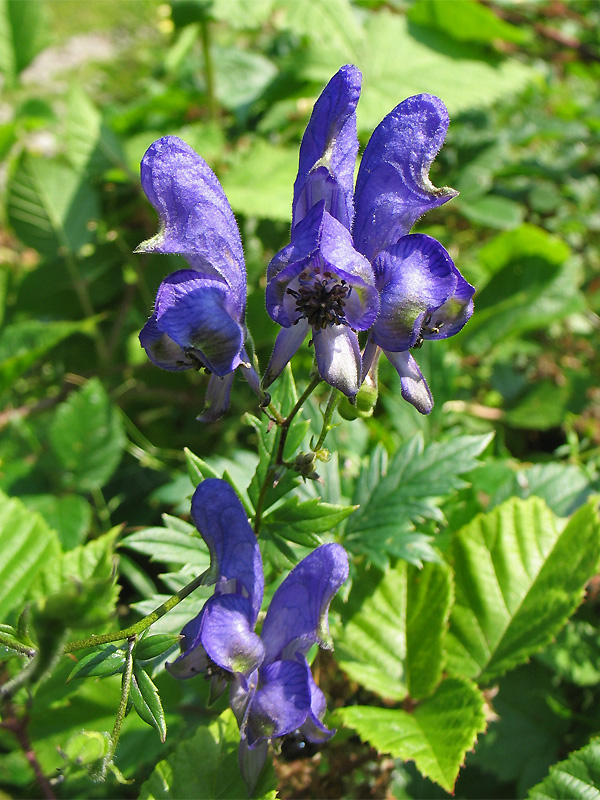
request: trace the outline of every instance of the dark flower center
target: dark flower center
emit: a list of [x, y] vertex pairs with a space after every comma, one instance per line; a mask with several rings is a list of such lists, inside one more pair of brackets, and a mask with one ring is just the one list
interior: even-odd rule
[[305, 270], [299, 275], [299, 288], [295, 290], [288, 288], [286, 292], [296, 298], [296, 311], [300, 314], [299, 319], [306, 318], [309, 324], [316, 330], [324, 329], [335, 324], [347, 325], [344, 308], [346, 299], [350, 295], [352, 287], [344, 280], [340, 280], [337, 275], [329, 271], [321, 272], [317, 269], [311, 271]]
[[218, 665], [208, 657], [208, 664], [205, 671], [204, 676], [205, 680], [208, 680], [214, 677], [217, 677], [223, 679], [228, 682], [233, 679], [233, 674]]
[[424, 334], [435, 334], [439, 333], [444, 324], [443, 321], [439, 321], [430, 327], [432, 319], [432, 314], [427, 314], [423, 321], [418, 337], [411, 349], [418, 349], [422, 347], [424, 340]]

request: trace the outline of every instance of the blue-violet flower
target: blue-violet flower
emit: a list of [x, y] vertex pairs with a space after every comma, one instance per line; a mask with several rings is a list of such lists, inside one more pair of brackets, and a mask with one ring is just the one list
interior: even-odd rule
[[167, 370], [204, 369], [211, 373], [204, 412], [198, 419], [209, 421], [220, 417], [228, 407], [234, 369], [240, 367], [252, 387], [260, 393], [258, 376], [250, 364], [244, 345], [247, 333], [244, 322], [246, 299], [246, 274], [241, 239], [235, 218], [219, 181], [205, 161], [186, 143], [174, 136], [165, 136], [151, 145], [141, 161], [141, 181], [145, 194], [159, 215], [160, 227], [158, 234], [138, 247], [135, 252], [170, 253], [183, 255], [191, 268], [175, 271], [162, 282], [157, 294], [153, 314], [140, 333], [140, 341], [153, 363]]
[[[287, 302], [288, 316], [281, 315], [273, 300], [269, 301], [269, 286], [283, 275], [280, 265], [292, 262], [303, 249], [300, 236], [310, 216], [329, 215], [340, 224], [334, 233], [341, 239], [340, 228], [345, 231], [344, 246], [363, 255], [372, 266], [378, 301], [363, 288], [364, 312], [358, 321], [334, 308], [333, 317], [323, 317], [325, 324], [335, 328], [345, 323], [354, 330], [365, 330], [364, 324], [375, 311], [362, 361], [359, 383], [375, 368], [382, 349], [400, 375], [402, 396], [423, 413], [430, 413], [434, 399], [410, 350], [421, 346], [424, 339], [444, 339], [459, 332], [472, 314], [474, 288], [464, 279], [441, 244], [429, 236], [408, 233], [418, 218], [458, 194], [448, 187], [436, 189], [428, 179], [429, 167], [444, 142], [449, 119], [442, 100], [427, 93], [408, 98], [391, 111], [373, 132], [360, 164], [354, 196], [352, 176], [358, 147], [355, 116], [362, 76], [357, 68], [347, 64], [333, 77], [318, 99], [302, 141], [298, 176], [295, 183], [291, 243], [274, 258], [268, 270], [267, 305], [270, 315], [286, 327], [279, 336], [265, 377], [265, 386], [275, 378], [302, 341], [298, 332], [295, 336], [291, 325], [311, 316], [307, 313], [322, 298], [312, 284], [301, 295], [297, 286], [290, 285], [285, 289], [297, 303], [295, 310], [280, 287], [277, 296]], [[347, 379], [345, 393], [351, 397], [357, 363], [355, 350], [353, 364], [348, 357], [342, 366]], [[341, 296], [346, 284], [329, 277], [322, 303], [332, 305], [334, 285]], [[326, 269], [336, 277], [341, 265], [331, 244]], [[323, 378], [344, 391], [340, 380], [331, 380], [318, 365]], [[366, 267], [362, 266], [361, 276], [369, 288], [374, 284], [365, 278]]]
[[275, 592], [265, 618], [260, 636], [254, 631], [263, 596], [264, 580], [259, 546], [240, 501], [229, 484], [219, 479], [206, 479], [197, 487], [192, 500], [192, 517], [211, 553], [211, 567], [204, 583], [215, 583], [215, 592], [196, 617], [182, 629], [181, 655], [166, 668], [177, 678], [188, 678], [202, 672], [211, 678], [211, 696], [215, 696], [230, 682], [230, 702], [240, 728], [240, 768], [251, 793], [265, 762], [269, 740], [296, 732], [308, 742], [325, 742], [336, 732], [326, 728], [322, 721], [326, 708], [324, 695], [314, 681], [305, 655], [314, 642], [328, 649], [332, 646], [327, 617], [331, 600], [348, 575], [348, 558], [342, 546], [331, 543], [320, 546], [298, 564]]

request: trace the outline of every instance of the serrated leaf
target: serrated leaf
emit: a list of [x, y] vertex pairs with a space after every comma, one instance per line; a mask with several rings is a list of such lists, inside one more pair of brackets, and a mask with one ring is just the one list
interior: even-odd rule
[[299, 497], [294, 496], [287, 499], [264, 517], [264, 523], [274, 528], [278, 527], [280, 535], [286, 537], [289, 530], [304, 533], [323, 533], [329, 531], [353, 513], [359, 506], [343, 506], [321, 502], [319, 497], [302, 502]]
[[209, 478], [221, 478], [220, 474], [202, 459], [193, 453], [187, 446], [184, 450], [189, 476], [194, 486], [198, 485], [203, 480]]
[[58, 497], [54, 495], [44, 494], [23, 496], [22, 500], [28, 507], [41, 514], [49, 525], [55, 531], [64, 550], [69, 550], [83, 543], [89, 530], [91, 523], [92, 511], [91, 507], [85, 498], [78, 495], [71, 494]]
[[124, 668], [126, 658], [124, 648], [112, 645], [105, 647], [99, 648], [93, 652], [89, 653], [78, 662], [69, 675], [67, 680], [69, 681], [75, 678], [98, 677], [105, 677], [116, 674], [121, 673]]
[[521, 44], [531, 41], [532, 33], [527, 27], [520, 27], [510, 24], [499, 17], [489, 8], [474, 0], [463, 0], [459, 3], [450, 4], [443, 0], [419, 0], [409, 8], [408, 18], [411, 22], [440, 29], [458, 41], [491, 43], [499, 39]]
[[11, 388], [17, 378], [42, 359], [44, 355], [62, 341], [75, 333], [92, 335], [95, 325], [95, 320], [89, 319], [82, 322], [56, 322], [31, 320], [15, 323], [5, 328], [0, 335], [0, 391], [5, 391]]
[[582, 749], [572, 753], [567, 759], [551, 767], [548, 777], [531, 789], [528, 795], [529, 800], [594, 800], [600, 799], [600, 739], [594, 739]]
[[199, 573], [207, 569], [210, 564], [210, 557], [207, 546], [197, 534], [176, 532], [168, 528], [153, 527], [133, 534], [123, 539], [121, 545], [128, 548], [146, 555], [153, 561], [174, 564], [190, 565]]
[[140, 640], [136, 645], [134, 649], [134, 657], [136, 661], [143, 661], [150, 660], [164, 653], [180, 642], [180, 636], [173, 634], [160, 634], [147, 636]]
[[561, 531], [557, 529], [556, 518], [541, 500], [533, 498], [526, 501], [511, 500], [487, 514], [479, 515], [456, 535], [450, 550], [450, 559], [455, 571], [456, 595], [447, 642], [449, 670], [451, 674], [477, 679], [481, 683], [487, 683], [524, 661], [551, 641], [582, 600], [585, 584], [594, 572], [600, 556], [600, 522], [594, 503], [584, 505]]
[[54, 258], [64, 252], [77, 253], [81, 247], [92, 240], [93, 234], [87, 223], [99, 217], [99, 206], [96, 192], [72, 166], [48, 159], [23, 154], [9, 182], [7, 206], [8, 218], [17, 235], [25, 244], [38, 250], [42, 255]]
[[159, 693], [153, 682], [146, 672], [138, 666], [135, 666], [132, 678], [131, 689], [131, 693], [134, 707], [140, 718], [148, 724], [156, 729], [162, 743], [166, 740], [167, 731], [165, 717]]
[[388, 554], [406, 559], [419, 567], [424, 560], [436, 560], [437, 556], [429, 545], [430, 538], [413, 532], [415, 523], [428, 520], [444, 521], [439, 505], [446, 496], [467, 484], [460, 476], [474, 469], [478, 464], [476, 458], [487, 446], [492, 436], [462, 436], [447, 442], [424, 445], [422, 435], [417, 435], [401, 446], [387, 467], [378, 457], [378, 462], [386, 472], [378, 474], [369, 463], [364, 467], [357, 483], [357, 495], [362, 505], [350, 518], [345, 529], [344, 545], [354, 552], [365, 553], [381, 567], [385, 568]]
[[0, 618], [5, 619], [9, 611], [20, 607], [25, 596], [45, 565], [60, 553], [60, 546], [55, 532], [50, 529], [40, 515], [31, 511], [18, 500], [7, 497], [4, 493], [0, 492]]
[[456, 679], [447, 679], [440, 684], [435, 694], [419, 705], [413, 713], [397, 710], [357, 706], [340, 709], [336, 712], [346, 725], [355, 729], [362, 738], [382, 753], [391, 753], [394, 757], [413, 761], [420, 773], [442, 786], [447, 792], [453, 792], [455, 782], [467, 751], [472, 748], [479, 733], [485, 730], [486, 725], [484, 697], [474, 684]]
[[117, 407], [113, 405], [99, 380], [93, 377], [83, 388], [69, 397], [56, 411], [49, 430], [50, 443], [55, 456], [65, 471], [61, 476], [64, 484], [82, 491], [89, 491], [104, 486], [119, 465], [125, 448], [126, 437], [122, 420]]
[[[149, 779], [141, 786], [139, 800], [173, 800], [184, 797], [193, 797], [199, 800], [237, 800], [248, 795], [239, 770], [238, 757], [239, 732], [232, 712], [228, 710], [210, 724], [201, 725], [193, 737], [178, 744], [167, 759], [159, 762]], [[254, 800], [276, 800], [276, 781], [272, 765], [268, 763], [263, 772], [253, 795]]]
[[441, 679], [443, 662], [443, 646], [452, 600], [452, 588], [450, 570], [441, 564], [425, 564], [421, 571], [401, 560], [396, 566], [383, 573], [376, 569], [360, 570], [354, 580], [348, 601], [341, 609], [342, 624], [335, 637], [337, 663], [354, 680], [383, 697], [402, 701], [408, 694], [415, 699], [425, 697], [432, 692]]

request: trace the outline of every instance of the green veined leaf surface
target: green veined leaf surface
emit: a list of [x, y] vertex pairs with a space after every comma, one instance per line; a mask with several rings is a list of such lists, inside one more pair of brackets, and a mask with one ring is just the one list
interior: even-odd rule
[[594, 739], [590, 744], [571, 754], [569, 758], [551, 767], [548, 777], [531, 789], [528, 796], [529, 800], [600, 800], [600, 739]]

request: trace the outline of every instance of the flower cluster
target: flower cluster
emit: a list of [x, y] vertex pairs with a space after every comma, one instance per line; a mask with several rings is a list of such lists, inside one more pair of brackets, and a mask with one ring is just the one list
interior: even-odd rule
[[[321, 378], [350, 397], [355, 396], [382, 349], [400, 375], [402, 396], [423, 413], [431, 412], [433, 401], [426, 382], [410, 351], [421, 346], [424, 339], [444, 339], [460, 331], [472, 313], [474, 289], [462, 276], [441, 244], [429, 236], [408, 233], [418, 217], [457, 195], [451, 188], [435, 189], [428, 179], [429, 167], [443, 143], [448, 125], [448, 112], [440, 99], [426, 93], [406, 99], [387, 115], [374, 132], [363, 154], [354, 191], [353, 176], [357, 153], [356, 112], [361, 83], [360, 71], [350, 64], [340, 69], [318, 98], [300, 147], [299, 168], [294, 188], [291, 242], [270, 261], [266, 297], [269, 315], [282, 326], [262, 384], [269, 387], [310, 331]], [[368, 330], [366, 346], [361, 354], [357, 333]]]
[[210, 551], [211, 565], [203, 583], [215, 585], [215, 590], [198, 615], [182, 629], [181, 655], [166, 668], [177, 678], [188, 678], [201, 673], [211, 678], [211, 698], [218, 697], [230, 684], [230, 702], [240, 728], [240, 768], [251, 793], [265, 761], [269, 740], [296, 732], [308, 742], [324, 742], [334, 734], [322, 724], [326, 704], [324, 695], [316, 685], [305, 656], [314, 642], [325, 648], [331, 648], [327, 617], [331, 599], [348, 576], [348, 559], [343, 547], [333, 543], [320, 546], [298, 564], [281, 584], [273, 596], [259, 635], [254, 631], [263, 599], [264, 579], [259, 545], [240, 501], [229, 484], [220, 479], [206, 479], [197, 487], [192, 500], [192, 518]]

